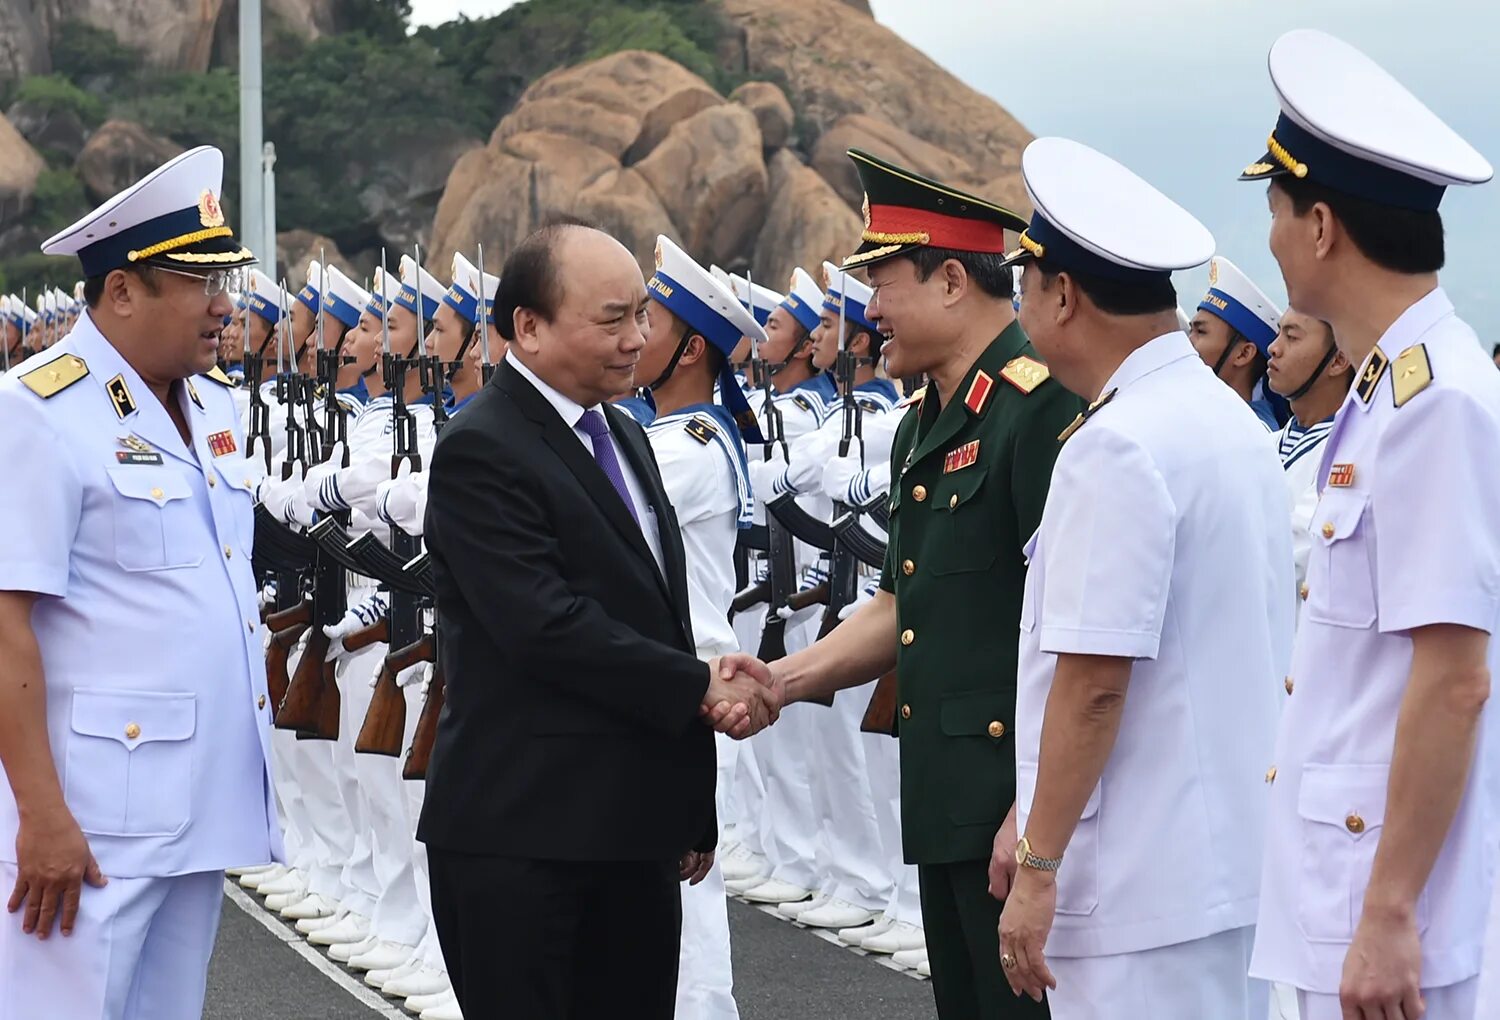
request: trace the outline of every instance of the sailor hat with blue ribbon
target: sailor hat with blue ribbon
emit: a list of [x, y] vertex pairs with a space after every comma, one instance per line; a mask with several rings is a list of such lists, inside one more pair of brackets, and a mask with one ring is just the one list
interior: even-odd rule
[[[452, 285], [444, 295], [443, 301], [467, 321], [479, 326], [479, 284], [480, 270], [459, 253], [455, 252], [452, 264]], [[494, 301], [501, 278], [485, 272], [484, 277], [484, 302], [489, 323], [494, 324]]]
[[823, 264], [823, 284], [824, 288], [823, 309], [838, 315], [842, 304], [846, 319], [857, 328], [878, 335], [878, 329], [870, 320], [866, 311], [868, 303], [873, 296], [873, 289], [826, 260]]
[[1242, 271], [1226, 258], [1217, 255], [1209, 263], [1209, 290], [1198, 306], [1198, 310], [1207, 312], [1221, 319], [1255, 345], [1262, 355], [1269, 356], [1269, 346], [1278, 334], [1281, 311]]
[[351, 328], [357, 325], [362, 311], [370, 299], [369, 294], [336, 267], [327, 265], [324, 270], [322, 297], [323, 308], [343, 325]]
[[1034, 208], [1032, 219], [1020, 237], [1020, 247], [1005, 256], [1007, 264], [1034, 262], [1050, 272], [1068, 271], [1130, 284], [1170, 283], [1171, 272], [1200, 266], [1211, 258], [1216, 247], [1211, 233], [1196, 218], [1121, 164], [1089, 147], [1068, 139], [1049, 137], [1033, 140], [1022, 155], [1022, 175]]
[[314, 259], [309, 261], [304, 285], [295, 296], [308, 310], [316, 313], [321, 301], [321, 291], [325, 283], [321, 264], [318, 260]]
[[655, 251], [656, 271], [647, 285], [648, 296], [665, 307], [723, 354], [718, 380], [721, 400], [737, 425], [744, 440], [750, 443], [764, 443], [757, 420], [734, 373], [729, 358], [745, 335], [758, 344], [766, 339], [764, 330], [751, 313], [732, 293], [667, 237], [659, 235]]
[[246, 308], [274, 326], [280, 321], [281, 315], [280, 299], [281, 293], [279, 285], [260, 269], [251, 269], [249, 275], [249, 285], [245, 297]]
[[726, 274], [731, 291], [741, 304], [748, 304], [757, 323], [764, 326], [773, 310], [785, 301], [785, 295], [753, 282], [738, 274]]
[[371, 290], [364, 310], [379, 320], [383, 318], [388, 308], [394, 304], [400, 292], [401, 284], [397, 278], [386, 273], [378, 266], [374, 272]]
[[9, 295], [9, 317], [12, 322], [19, 327], [25, 327], [36, 321], [37, 316], [18, 295], [13, 294]]
[[223, 153], [212, 146], [199, 146], [173, 158], [42, 244], [42, 251], [49, 255], [77, 255], [86, 277], [99, 277], [113, 270], [141, 264], [188, 270], [226, 269], [253, 264], [257, 259], [235, 239], [219, 204], [223, 173]]
[[400, 266], [401, 288], [394, 298], [395, 303], [414, 314], [418, 314], [417, 297], [419, 289], [421, 296], [421, 316], [424, 322], [431, 322], [446, 291], [442, 284], [426, 270], [419, 267], [411, 256], [403, 255]]
[[1420, 211], [1436, 211], [1447, 186], [1485, 183], [1493, 177], [1493, 168], [1485, 158], [1387, 72], [1358, 49], [1327, 33], [1305, 29], [1286, 33], [1272, 45], [1267, 63], [1282, 112], [1269, 138], [1267, 153], [1244, 170], [1239, 179], [1256, 181], [1291, 175], [1376, 204]]
[[785, 309], [809, 332], [817, 328], [821, 319], [823, 290], [809, 273], [800, 267], [796, 267], [793, 271], [789, 284], [789, 289], [780, 306]]

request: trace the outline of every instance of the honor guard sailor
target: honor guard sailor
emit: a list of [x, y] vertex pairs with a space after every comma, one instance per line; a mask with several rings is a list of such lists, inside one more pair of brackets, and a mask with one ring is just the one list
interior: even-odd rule
[[1262, 1020], [1268, 991], [1246, 978], [1257, 896], [1256, 863], [1263, 829], [1257, 756], [1268, 752], [1275, 724], [1276, 688], [1290, 650], [1292, 578], [1287, 502], [1281, 469], [1263, 427], [1203, 364], [1178, 326], [1171, 273], [1203, 264], [1213, 254], [1213, 237], [1193, 216], [1117, 162], [1075, 141], [1043, 137], [1026, 147], [1021, 169], [1035, 212], [1012, 261], [1024, 264], [1021, 321], [1058, 380], [1092, 404], [1064, 433], [1040, 526], [1026, 547], [1029, 564], [1020, 618], [1015, 877], [1000, 924], [1000, 961], [1014, 990], [1049, 1002], [1055, 1020], [1089, 1020], [1104, 1015], [1172, 1020]]
[[202, 1012], [207, 967], [217, 930], [225, 867], [266, 862], [283, 854], [270, 791], [270, 721], [251, 548], [253, 529], [251, 478], [232, 401], [216, 365], [217, 331], [253, 255], [235, 239], [218, 204], [224, 158], [218, 149], [200, 146], [175, 158], [43, 244], [47, 255], [77, 255], [85, 272], [87, 309], [68, 336], [0, 381], [0, 511], [12, 539], [0, 553], [0, 756], [7, 782], [0, 794], [0, 878], [13, 910], [0, 924], [0, 1014], [18, 1017], [196, 1020]]
[[1209, 289], [1199, 304], [1187, 331], [1190, 340], [1205, 363], [1248, 404], [1270, 432], [1278, 432], [1282, 426], [1275, 405], [1264, 391], [1270, 343], [1276, 338], [1281, 311], [1242, 271], [1226, 258], [1219, 256], [1209, 262]]
[[1500, 616], [1500, 479], [1493, 460], [1500, 443], [1500, 381], [1474, 331], [1459, 316], [1437, 277], [1444, 260], [1441, 200], [1448, 186], [1484, 183], [1494, 174], [1489, 162], [1386, 71], [1347, 43], [1321, 32], [1301, 29], [1280, 37], [1270, 51], [1268, 69], [1282, 109], [1262, 155], [1241, 178], [1268, 184], [1269, 246], [1286, 280], [1290, 305], [1331, 324], [1336, 342], [1356, 369], [1353, 389], [1337, 412], [1320, 466], [1313, 542], [1291, 670], [1296, 689], [1284, 708], [1265, 793], [1270, 812], [1252, 974], [1296, 986], [1303, 1020], [1357, 1016], [1494, 1017], [1500, 1003], [1475, 1004], [1487, 898], [1494, 879], [1500, 806], [1495, 710], [1484, 708], [1500, 659], [1494, 635]]

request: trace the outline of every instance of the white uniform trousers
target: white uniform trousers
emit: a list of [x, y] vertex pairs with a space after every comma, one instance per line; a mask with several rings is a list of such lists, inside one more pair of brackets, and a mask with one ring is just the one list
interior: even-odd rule
[[[725, 823], [734, 825], [733, 839], [754, 853], [764, 855], [760, 824], [765, 802], [765, 764], [762, 758], [764, 741], [769, 730], [741, 743]], [[753, 653], [757, 650], [766, 608], [762, 606], [745, 613], [738, 614], [733, 621], [736, 637], [742, 650]]]
[[[308, 880], [310, 890], [336, 902], [342, 900], [346, 891], [342, 886], [341, 875], [344, 864], [352, 854], [354, 833], [344, 814], [333, 763], [332, 741], [298, 740], [290, 731], [277, 731], [277, 746], [286, 749], [284, 760], [296, 777], [297, 791], [305, 810], [305, 819], [310, 831], [303, 842], [310, 847], [313, 855], [305, 864], [294, 864]], [[300, 649], [289, 658], [288, 673], [293, 675], [301, 654]]]
[[[818, 714], [828, 712], [821, 705], [795, 704], [784, 709], [777, 724], [760, 733], [757, 754], [765, 764], [765, 795], [759, 826], [762, 845], [774, 878], [802, 888], [816, 889], [815, 848], [818, 823], [813, 801], [810, 779], [809, 743], [817, 738]], [[815, 609], [809, 608], [793, 616], [786, 626], [788, 653], [806, 645], [797, 643], [802, 624], [814, 617]]]
[[[223, 899], [223, 873], [213, 871], [166, 878], [112, 878], [102, 890], [84, 886], [74, 934], [65, 937], [55, 930], [45, 942], [21, 932], [21, 914], [0, 916], [0, 1020], [199, 1020], [202, 1014], [208, 964], [213, 951]], [[18, 875], [15, 865], [0, 863], [0, 887], [11, 891]]]
[[[425, 966], [446, 973], [446, 967], [432, 914], [430, 874], [425, 843], [416, 840], [415, 835], [425, 796], [425, 781], [403, 781], [409, 824], [408, 836], [411, 846], [414, 883], [421, 917], [426, 926], [425, 933], [417, 946], [417, 954]], [[407, 697], [408, 730], [407, 741], [409, 746], [411, 729], [420, 713], [424, 697], [421, 683], [414, 683], [403, 689]], [[505, 919], [496, 919], [503, 924]]]
[[[1491, 1020], [1498, 1014], [1482, 1012], [1477, 1007], [1480, 979], [1476, 977], [1456, 984], [1439, 988], [1422, 988], [1421, 993], [1427, 1008], [1422, 1020]], [[1297, 989], [1297, 996], [1302, 1020], [1344, 1020], [1339, 995], [1312, 993]]]
[[678, 981], [675, 1014], [676, 1020], [738, 1020], [739, 1014], [733, 995], [733, 980], [726, 892], [720, 867], [716, 862], [707, 877], [695, 887], [682, 883], [682, 918]]
[[[373, 914], [380, 891], [376, 868], [367, 790], [363, 784], [358, 758], [369, 757], [355, 754], [354, 745], [373, 696], [369, 682], [386, 650], [384, 645], [373, 645], [339, 661], [337, 670], [340, 699], [340, 726], [338, 739], [332, 745], [331, 752], [343, 815], [352, 830], [353, 838], [348, 857], [343, 862], [340, 878], [343, 893], [339, 905], [368, 919]], [[351, 598], [363, 589], [354, 589]]]
[[1158, 1020], [1262, 1020], [1268, 1012], [1268, 985], [1247, 977], [1255, 927], [1249, 926], [1187, 942], [1134, 953], [1088, 957], [1046, 957], [1058, 987], [1046, 993], [1053, 1020], [1097, 1020], [1118, 1017], [1138, 1017]]
[[[811, 791], [818, 824], [815, 840], [814, 863], [818, 891], [870, 911], [881, 911], [888, 901], [893, 883], [872, 799], [864, 743], [859, 727], [874, 687], [873, 681], [838, 693], [831, 707], [814, 706], [813, 723], [814, 735], [809, 748]], [[820, 621], [814, 618], [806, 644], [815, 638]]]
[[379, 755], [356, 754], [360, 784], [367, 798], [369, 828], [374, 852], [374, 871], [379, 887], [379, 896], [372, 918], [372, 931], [379, 939], [413, 947], [421, 940], [429, 924], [428, 914], [421, 904], [413, 863], [415, 819], [410, 812], [408, 787], [424, 785], [408, 783], [401, 778], [405, 751], [410, 744], [421, 708], [420, 683], [401, 689], [407, 703], [402, 756], [394, 758]]

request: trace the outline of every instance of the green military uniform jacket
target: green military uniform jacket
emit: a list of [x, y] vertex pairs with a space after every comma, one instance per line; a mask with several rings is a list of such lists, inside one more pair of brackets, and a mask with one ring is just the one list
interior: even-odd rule
[[1084, 404], [1049, 376], [1021, 328], [1013, 323], [979, 357], [947, 405], [940, 407], [933, 385], [900, 424], [893, 446], [889, 539], [881, 586], [895, 595], [899, 627], [897, 735], [901, 743], [901, 802], [904, 854], [907, 863], [938, 864], [989, 858], [993, 839], [1015, 796], [1014, 721], [1020, 613], [1026, 565], [1021, 549], [1040, 524], [1060, 435]]

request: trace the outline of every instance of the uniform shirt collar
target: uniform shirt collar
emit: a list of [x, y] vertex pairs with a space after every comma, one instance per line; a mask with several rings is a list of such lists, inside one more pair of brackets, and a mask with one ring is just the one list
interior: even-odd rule
[[[1408, 307], [1387, 329], [1376, 345], [1388, 361], [1383, 373], [1389, 374], [1389, 364], [1408, 348], [1417, 343], [1440, 321], [1454, 314], [1455, 309], [1442, 287], [1438, 286]], [[1375, 403], [1375, 399], [1365, 400], [1360, 398], [1358, 383], [1370, 364], [1375, 348], [1358, 367], [1354, 378], [1356, 382], [1345, 400], [1365, 412]]]
[[576, 429], [587, 409], [562, 393], [543, 380], [520, 358], [514, 358], [514, 366], [516, 371], [532, 384], [555, 410], [570, 429]]
[[1178, 330], [1157, 337], [1131, 352], [1119, 366], [1101, 390], [1101, 394], [1124, 389], [1148, 375], [1177, 361], [1190, 357], [1198, 357], [1185, 333]]

